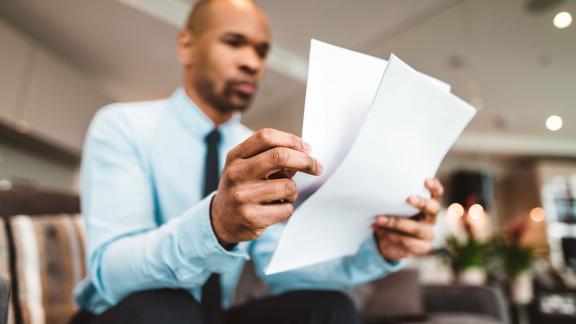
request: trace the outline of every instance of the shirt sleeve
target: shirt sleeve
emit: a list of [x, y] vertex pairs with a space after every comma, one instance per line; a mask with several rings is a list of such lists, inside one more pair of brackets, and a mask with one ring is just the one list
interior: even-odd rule
[[93, 120], [88, 133], [83, 158], [81, 182], [82, 209], [85, 218], [88, 237], [87, 254], [90, 278], [99, 293], [110, 303], [115, 303], [135, 291], [169, 287], [192, 288], [200, 287], [212, 272], [223, 272], [230, 267], [246, 260], [248, 256], [246, 252], [239, 249], [226, 250], [218, 243], [211, 225], [209, 212], [212, 195], [205, 198], [178, 217], [160, 226], [157, 217], [152, 184], [134, 136], [121, 110], [112, 106], [100, 111]]
[[272, 275], [265, 275], [264, 270], [271, 258], [285, 224], [276, 224], [268, 229], [252, 246], [250, 251], [260, 277], [268, 284], [273, 293], [281, 293], [292, 290], [314, 289], [325, 290], [337, 290], [348, 289], [356, 285], [363, 284], [383, 277], [390, 273], [399, 270], [403, 265], [405, 261], [393, 262], [388, 262], [379, 254], [375, 241], [372, 237], [366, 240], [355, 255], [333, 260], [315, 265]]

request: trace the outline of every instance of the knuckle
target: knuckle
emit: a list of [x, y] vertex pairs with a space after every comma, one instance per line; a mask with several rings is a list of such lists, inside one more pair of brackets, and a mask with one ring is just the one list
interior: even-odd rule
[[280, 165], [284, 163], [285, 163], [288, 158], [288, 153], [285, 149], [278, 147], [276, 147], [271, 150], [270, 157], [272, 163]]
[[283, 205], [282, 211], [280, 217], [283, 220], [285, 220], [289, 218], [292, 214], [294, 210], [294, 208], [292, 204], [287, 203]]
[[251, 221], [250, 217], [251, 213], [251, 209], [250, 206], [246, 205], [243, 204], [238, 207], [238, 214], [240, 217], [240, 224], [245, 226], [248, 227], [248, 226]]
[[234, 190], [231, 195], [233, 200], [238, 203], [241, 203], [245, 201], [245, 195], [243, 191], [239, 190]]
[[318, 170], [317, 161], [317, 160], [309, 156], [307, 157], [308, 171], [315, 172]]
[[269, 128], [264, 128], [259, 131], [258, 131], [256, 135], [258, 140], [261, 144], [268, 145], [272, 143], [273, 133], [274, 133], [273, 129]]
[[437, 214], [440, 210], [440, 204], [437, 200], [433, 199], [432, 199], [429, 204], [429, 208], [432, 213]]
[[239, 165], [235, 164], [228, 166], [226, 174], [228, 179], [230, 180], [234, 183], [239, 181], [244, 178], [243, 177], [245, 172], [244, 171]]
[[296, 193], [297, 193], [297, 191], [295, 182], [291, 179], [288, 179], [284, 180], [284, 188], [287, 195], [292, 195]]
[[298, 148], [303, 146], [302, 143], [301, 139], [298, 136], [294, 135], [290, 135], [289, 138], [289, 140], [292, 146], [294, 147], [298, 147]]
[[399, 219], [396, 217], [390, 217], [388, 227], [393, 229], [397, 229], [399, 226]]
[[228, 164], [232, 162], [235, 158], [236, 156], [235, 149], [233, 149], [229, 151], [226, 156], [226, 164]]

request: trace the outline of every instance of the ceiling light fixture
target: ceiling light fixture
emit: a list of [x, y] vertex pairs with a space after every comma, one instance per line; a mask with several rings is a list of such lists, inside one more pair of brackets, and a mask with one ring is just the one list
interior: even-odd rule
[[549, 116], [546, 121], [546, 127], [551, 131], [557, 131], [563, 127], [563, 121], [561, 117], [556, 115], [551, 115], [553, 116]]
[[484, 213], [484, 208], [479, 204], [474, 204], [469, 208], [468, 213], [469, 217], [471, 220], [476, 222], [481, 221]]
[[537, 208], [532, 209], [530, 213], [530, 218], [535, 222], [542, 222], [545, 218], [545, 213], [544, 209], [540, 207], [535, 207]]
[[572, 15], [568, 12], [559, 12], [554, 16], [553, 21], [554, 26], [559, 29], [563, 29], [568, 27], [571, 25], [573, 18], [572, 20]]
[[458, 203], [454, 203], [450, 205], [447, 210], [447, 214], [453, 217], [454, 218], [459, 218], [463, 216], [465, 211], [462, 205]]

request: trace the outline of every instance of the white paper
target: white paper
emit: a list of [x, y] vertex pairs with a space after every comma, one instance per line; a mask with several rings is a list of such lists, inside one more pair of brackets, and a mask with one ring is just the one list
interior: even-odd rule
[[[319, 160], [324, 165], [324, 171], [322, 175], [317, 177], [302, 173], [297, 173], [294, 179], [298, 185], [299, 193], [298, 206], [319, 188], [334, 172], [346, 155], [368, 113], [382, 77], [387, 65], [387, 61], [382, 59], [357, 52], [312, 39], [310, 46], [309, 65], [302, 135], [302, 139], [311, 145], [313, 149], [311, 155]], [[431, 82], [445, 91], [450, 92], [450, 85], [427, 75], [423, 74]]]
[[425, 179], [434, 176], [443, 158], [476, 112], [470, 105], [449, 93], [449, 89], [441, 83], [416, 71], [394, 56], [388, 62], [319, 42], [312, 41], [303, 138], [313, 146], [312, 154], [325, 165], [325, 175], [311, 181], [301, 176], [297, 179], [299, 190], [308, 191], [286, 226], [266, 273], [271, 274], [289, 270], [356, 253], [360, 245], [371, 236], [371, 224], [376, 214], [409, 216], [418, 212], [405, 201], [410, 194], [428, 195], [423, 183]]

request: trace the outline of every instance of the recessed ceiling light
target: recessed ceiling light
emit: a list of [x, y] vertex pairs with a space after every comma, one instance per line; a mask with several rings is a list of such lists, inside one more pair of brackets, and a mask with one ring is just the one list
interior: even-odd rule
[[535, 207], [537, 208], [532, 209], [530, 213], [530, 218], [535, 222], [542, 222], [545, 218], [545, 213], [544, 209], [540, 207]]
[[555, 27], [559, 29], [563, 29], [568, 27], [571, 25], [573, 18], [572, 20], [572, 15], [568, 12], [560, 12], [555, 15], [555, 16], [553, 20], [553, 23]]
[[465, 211], [462, 205], [458, 203], [454, 203], [450, 205], [447, 210], [447, 214], [453, 217], [454, 218], [459, 218], [463, 216]]
[[472, 221], [478, 221], [482, 220], [482, 217], [484, 213], [484, 209], [481, 205], [477, 204], [475, 204], [471, 206], [468, 211], [468, 215]]
[[561, 117], [556, 115], [551, 115], [553, 116], [549, 116], [546, 121], [546, 127], [551, 131], [556, 131], [562, 128], [563, 126], [563, 121]]

